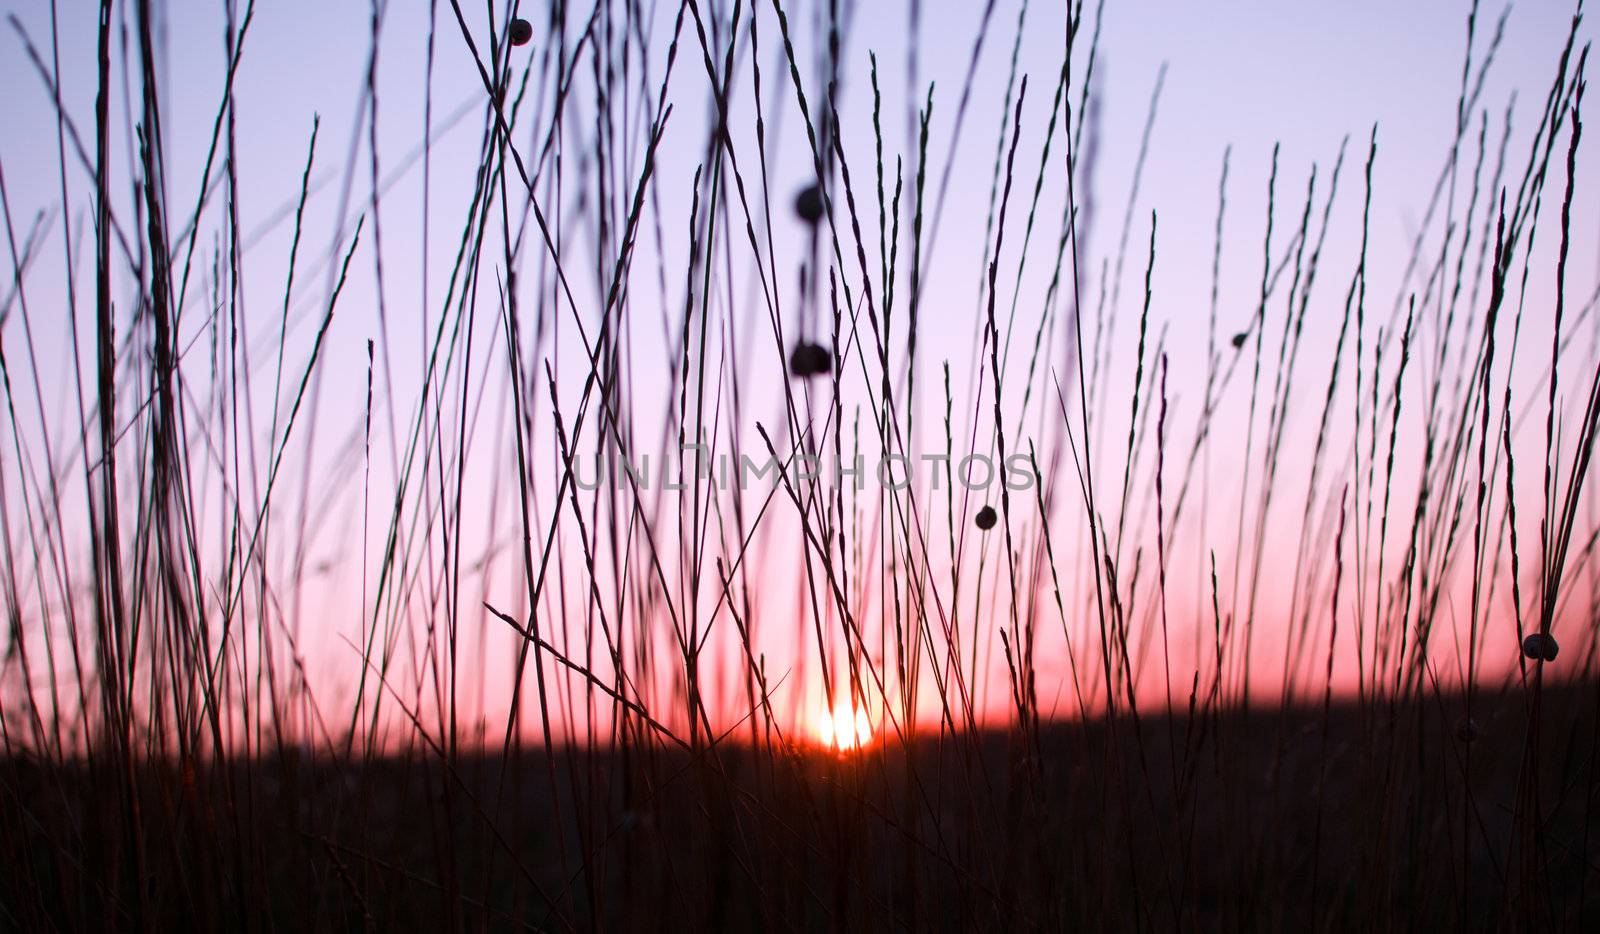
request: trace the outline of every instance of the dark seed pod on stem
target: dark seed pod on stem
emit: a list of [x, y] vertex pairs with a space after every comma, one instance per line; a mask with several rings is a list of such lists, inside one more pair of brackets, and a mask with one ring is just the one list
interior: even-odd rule
[[980, 509], [975, 518], [975, 524], [980, 530], [987, 531], [995, 527], [997, 523], [997, 515], [993, 507], [986, 505]]
[[794, 208], [797, 215], [808, 224], [813, 225], [817, 224], [824, 215], [825, 205], [820, 188], [813, 184], [801, 189], [796, 195], [794, 202]]
[[833, 361], [831, 352], [819, 344], [803, 341], [795, 345], [788, 360], [791, 375], [798, 378], [807, 378], [826, 374], [831, 371]]
[[1559, 651], [1559, 646], [1551, 635], [1542, 632], [1529, 634], [1522, 642], [1522, 651], [1525, 656], [1531, 659], [1547, 662], [1553, 662], [1556, 658]]
[[531, 25], [527, 20], [520, 18], [514, 18], [509, 25], [509, 38], [512, 46], [521, 46], [527, 44], [532, 38], [533, 30]]

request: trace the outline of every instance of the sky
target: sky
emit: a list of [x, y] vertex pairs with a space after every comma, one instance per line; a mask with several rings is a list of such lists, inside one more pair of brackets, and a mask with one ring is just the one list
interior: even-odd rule
[[[426, 573], [448, 546], [439, 533], [417, 536], [411, 592], [374, 603], [386, 510], [399, 482], [432, 334], [439, 326], [478, 165], [486, 93], [450, 4], [393, 1], [381, 9], [376, 44], [368, 5], [281, 0], [256, 7], [233, 88], [240, 225], [247, 251], [241, 293], [256, 389], [250, 396], [258, 439], [287, 406], [267, 381], [277, 359], [294, 212], [314, 120], [318, 142], [282, 356], [291, 379], [304, 366], [358, 216], [364, 236], [325, 342], [304, 425], [291, 446], [267, 551], [280, 579], [298, 581], [278, 608], [322, 695], [349, 698], [359, 687], [358, 645], [374, 619], [395, 619], [411, 641], [453, 603], [475, 656], [471, 706], [493, 721], [506, 702], [514, 636], [478, 608], [483, 601], [526, 612], [508, 427], [505, 350], [494, 304], [507, 270], [499, 257], [483, 262], [475, 289], [477, 360], [451, 378], [441, 435], [472, 440], [458, 535], [473, 582], [442, 597]], [[1166, 352], [1173, 436], [1192, 437], [1205, 384], [1219, 179], [1227, 152], [1228, 178], [1215, 339], [1247, 329], [1259, 297], [1269, 178], [1277, 159], [1274, 262], [1281, 257], [1316, 172], [1313, 224], [1320, 221], [1334, 163], [1345, 152], [1316, 289], [1305, 313], [1303, 371], [1289, 415], [1284, 474], [1299, 476], [1268, 523], [1267, 581], [1290, 574], [1272, 563], [1292, 553], [1319, 402], [1360, 244], [1362, 168], [1375, 131], [1368, 287], [1375, 327], [1419, 285], [1401, 277], [1455, 132], [1467, 35], [1467, 4], [1108, 3], [1088, 27], [1099, 31], [1081, 195], [1085, 313], [1107, 291], [1106, 417], [1098, 431], [1105, 490], [1115, 496], [1148, 265], [1150, 342]], [[914, 36], [906, 2], [848, 4], [836, 104], [869, 238], [874, 231], [871, 55], [877, 59], [886, 163], [902, 159], [910, 205], [914, 115], [933, 86], [927, 187], [930, 205], [949, 177], [925, 264], [915, 446], [942, 448], [940, 362], [952, 366], [958, 436], [987, 451], [991, 441], [980, 351], [995, 172], [1022, 77], [1028, 79], [997, 298], [1023, 348], [1041, 325], [1065, 196], [1061, 132], [1055, 133], [1023, 276], [1015, 271], [1062, 56], [1062, 5], [995, 2], [964, 109], [961, 101], [984, 4], [923, 2]], [[90, 179], [69, 151], [64, 211], [54, 106], [22, 36], [51, 64], [52, 8], [57, 21], [63, 109], [92, 147], [96, 30], [88, 3], [13, 2], [0, 65], [8, 128], [0, 156], [16, 250], [37, 221], [43, 244], [24, 277], [30, 335], [9, 300], [0, 334], [12, 359], [26, 338], [43, 388], [43, 416], [19, 415], [22, 438], [72, 437], [77, 427], [63, 243], [74, 244], [80, 323], [91, 311]], [[686, 27], [666, 99], [673, 105], [628, 283], [630, 387], [642, 439], [659, 435], [689, 261], [686, 235], [713, 107], [693, 25]], [[226, 72], [223, 5], [195, 0], [158, 5], [167, 198], [174, 217], [194, 213]], [[593, 334], [613, 254], [595, 251], [593, 127], [578, 123], [561, 142], [561, 175], [540, 174], [540, 200], [559, 228], [580, 314], [554, 313], [544, 354], [569, 424], [583, 389], [583, 333]], [[1483, 125], [1492, 159], [1510, 112], [1508, 173], [1520, 173], [1573, 11], [1553, 1], [1511, 7], [1465, 136], [1464, 174]], [[787, 203], [812, 172], [787, 71], [773, 7], [757, 3], [775, 275], [786, 301], [786, 332], [822, 341], [828, 334], [794, 294], [809, 238]], [[1172, 547], [1182, 671], [1204, 654], [1207, 552], [1247, 568], [1233, 541], [1250, 423], [1240, 381], [1225, 399], [1205, 465], [1208, 523], [1181, 529]], [[707, 365], [743, 389], [736, 414], [726, 392], [715, 416], [758, 451], [757, 426], [782, 423], [782, 348], [773, 347], [737, 209], [732, 253], [709, 307], [719, 323], [747, 331], [713, 338]], [[797, 709], [825, 706], [809, 633], [786, 618], [802, 551], [794, 522], [775, 517], [761, 539], [760, 579], [777, 621], [761, 638]], [[210, 267], [223, 231], [221, 199], [209, 198], [201, 218], [196, 269], [179, 325], [186, 382], [197, 407], [212, 397]], [[1589, 296], [1600, 270], [1593, 147], [1578, 152], [1568, 300]], [[576, 538], [564, 523], [558, 607], [568, 651], [595, 644]], [[1542, 234], [1523, 295], [1528, 342], [1548, 346], [1552, 322], [1554, 236]], [[730, 131], [748, 181], [758, 173], [748, 44], [737, 55]], [[623, 102], [608, 184], [634, 186], [646, 144], [638, 99]], [[824, 95], [816, 78], [822, 5], [785, 8], [813, 107]], [[540, 509], [547, 518], [560, 462], [542, 368], [537, 371]], [[1026, 431], [1010, 442], [1053, 439], [1054, 393], [1043, 388], [1006, 409]], [[1066, 716], [1066, 657], [1058, 633], [1040, 649], [1047, 709]], [[649, 88], [658, 85], [677, 7], [648, 2]], [[131, 218], [131, 135], [121, 130], [113, 145], [113, 195], [124, 224]], [[530, 308], [539, 305], [543, 249], [530, 225], [515, 272]], [[517, 78], [551, 45], [541, 6], [533, 43], [510, 53]], [[379, 344], [370, 453], [363, 454], [369, 339]], [[1477, 14], [1474, 61], [1481, 63], [1503, 8], [1489, 4]], [[574, 84], [572, 109], [591, 120], [596, 107], [589, 59]], [[408, 522], [456, 507], [413, 486]], [[1004, 551], [992, 543], [963, 548], [961, 566], [987, 559], [990, 588]], [[1519, 396], [1535, 387], [1544, 364], [1528, 353], [1510, 378]], [[207, 480], [199, 497], [215, 529], [230, 487]], [[485, 10], [469, 3], [464, 24], [481, 50], [489, 46]], [[1068, 359], [1053, 349], [1044, 366], [1072, 386]], [[127, 127], [125, 90], [113, 87], [113, 127]], [[522, 128], [514, 145], [535, 166], [536, 133]], [[1423, 454], [1409, 441], [1396, 453], [1401, 477]], [[1070, 103], [1081, 90], [1086, 42], [1076, 50]], [[263, 445], [250, 481], [257, 493], [269, 461]], [[982, 663], [1001, 686], [1005, 667], [994, 651]], [[866, 399], [866, 381], [850, 376], [850, 403]], [[1130, 516], [1149, 494], [1146, 460]], [[424, 125], [434, 128], [423, 187]], [[1554, 224], [1555, 198], [1547, 195], [1540, 222]], [[668, 527], [682, 503], [663, 495]], [[1266, 625], [1266, 658], [1283, 651]], [[719, 652], [737, 647], [720, 621]], [[705, 585], [691, 604], [718, 605]], [[881, 593], [861, 609], [881, 618]], [[1269, 586], [1268, 606], [1293, 597]], [[1418, 351], [1438, 339], [1419, 326]], [[1141, 170], [1141, 143], [1159, 85]], [[1025, 352], [1005, 372], [1020, 381]], [[1341, 389], [1341, 425], [1354, 399]], [[704, 5], [725, 21], [728, 3]], [[1465, 211], [1466, 181], [1452, 203]]]

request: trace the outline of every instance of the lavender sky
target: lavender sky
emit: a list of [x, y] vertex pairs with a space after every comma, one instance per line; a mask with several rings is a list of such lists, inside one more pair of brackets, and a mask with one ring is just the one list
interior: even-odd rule
[[[503, 337], [494, 307], [506, 272], [495, 240], [475, 282], [477, 359], [447, 379], [439, 445], [470, 439], [458, 529], [465, 575], [458, 593], [429, 575], [448, 547], [434, 523], [456, 507], [437, 491], [410, 485], [405, 586], [379, 604], [373, 597], [390, 506], [405, 468], [429, 344], [439, 325], [479, 160], [486, 94], [450, 5], [413, 0], [382, 5], [376, 46], [368, 4], [275, 0], [256, 6], [233, 90], [240, 228], [246, 249], [241, 293], [255, 382], [249, 399], [263, 443], [270, 423], [292, 215], [314, 117], [321, 120], [300, 262], [282, 347], [291, 374], [304, 363], [357, 218], [366, 222], [323, 352], [306, 424], [289, 447], [264, 558], [283, 590], [264, 602], [330, 707], [355, 694], [363, 632], [391, 626], [408, 691], [432, 678], [416, 660], [430, 620], [459, 617], [472, 684], [460, 690], [471, 717], [503, 717], [516, 638], [480, 604], [527, 613], [516, 515]], [[1159, 216], [1150, 316], [1151, 342], [1164, 341], [1174, 437], [1192, 438], [1205, 381], [1219, 172], [1230, 150], [1216, 341], [1244, 329], [1256, 310], [1271, 158], [1278, 151], [1277, 258], [1299, 218], [1310, 172], [1317, 170], [1316, 221], [1341, 144], [1347, 147], [1305, 335], [1284, 448], [1285, 493], [1268, 521], [1263, 620], [1293, 600], [1277, 562], [1294, 553], [1318, 408], [1360, 242], [1362, 167], [1374, 127], [1368, 342], [1423, 281], [1401, 277], [1456, 131], [1468, 5], [1362, 3], [1106, 3], [1100, 29], [1081, 202], [1084, 306], [1107, 291], [1106, 418], [1098, 430], [1106, 491], [1118, 492], [1153, 211]], [[1051, 4], [995, 5], [959, 136], [953, 128], [984, 4], [923, 2], [914, 36], [905, 2], [847, 4], [837, 104], [855, 183], [864, 194], [872, 178], [870, 53], [877, 55], [887, 158], [912, 166], [914, 112], [935, 85], [928, 165], [930, 200], [948, 164], [950, 184], [925, 265], [915, 447], [942, 451], [940, 363], [952, 366], [957, 437], [986, 452], [994, 440], [979, 355], [993, 167], [1009, 113], [1011, 54], [1028, 82], [998, 297], [1024, 347], [1040, 326], [1065, 196], [1063, 139], [1057, 130], [1024, 276], [1011, 285], [1062, 52], [1064, 9]], [[26, 33], [50, 70], [54, 8], [63, 108], [92, 147], [96, 28], [89, 2], [5, 2], [13, 21], [0, 62], [7, 130], [0, 151], [15, 256], [36, 223], [40, 245], [23, 278], [30, 335], [13, 288], [0, 327], [14, 384], [42, 383], [44, 418], [27, 405], [15, 416], [27, 453], [5, 441], [8, 502], [16, 508], [22, 463], [41, 471], [44, 428], [59, 441], [54, 473], [81, 477], [64, 243], [73, 244], [80, 334], [92, 319], [91, 179], [68, 147], [64, 210], [54, 104], [20, 37]], [[713, 106], [690, 26], [666, 98], [673, 106], [629, 280], [629, 390], [641, 438], [658, 438], [688, 258], [687, 225]], [[543, 348], [569, 423], [586, 375], [579, 327], [597, 326], [601, 274], [615, 258], [595, 249], [594, 85], [585, 59], [560, 149], [562, 173], [541, 175], [539, 200], [561, 223], [580, 313], [557, 307]], [[176, 218], [192, 215], [225, 75], [223, 4], [188, 0], [162, 5], [159, 33], [168, 206]], [[1207, 554], [1217, 552], [1225, 580], [1255, 554], [1234, 554], [1248, 402], [1237, 382], [1222, 405], [1205, 467], [1205, 523], [1188, 522], [1171, 542], [1175, 667], [1190, 672], [1210, 628]], [[1508, 171], [1520, 171], [1572, 17], [1567, 3], [1526, 3], [1511, 9], [1465, 133], [1455, 214], [1463, 213], [1481, 125], [1493, 158], [1510, 112]], [[705, 362], [724, 385], [718, 424], [759, 451], [757, 424], [781, 425], [782, 352], [764, 333], [757, 278], [737, 236], [710, 307], [717, 320], [751, 328]], [[824, 339], [793, 293], [808, 242], [788, 203], [811, 169], [791, 88], [771, 6], [758, 4], [776, 280], [787, 296], [785, 329]], [[791, 619], [800, 546], [794, 521], [775, 517], [757, 540], [768, 622], [760, 639], [786, 704], [798, 713], [824, 703], [811, 636]], [[224, 226], [221, 199], [210, 198], [200, 221], [196, 268], [180, 322], [185, 384], [198, 411], [212, 398], [211, 268]], [[1553, 316], [1555, 220], [1564, 171], [1549, 182], [1524, 300], [1526, 353], [1510, 377], [1520, 400], [1541, 386]], [[1579, 151], [1568, 286], [1569, 305], [1586, 306], [1600, 270], [1594, 147]], [[546, 597], [548, 617], [569, 627], [551, 640], [577, 654], [595, 638], [575, 529], [563, 529], [560, 583]], [[264, 442], [235, 486], [202, 469], [195, 491], [214, 547], [232, 495], [258, 500], [268, 459]], [[549, 523], [559, 461], [542, 366], [538, 367], [535, 489], [542, 523]], [[113, 198], [125, 226], [132, 219], [132, 143], [124, 88], [113, 82]], [[1039, 660], [1046, 712], [1073, 714], [1059, 623], [1048, 625]], [[757, 171], [748, 45], [737, 60], [731, 130], [746, 173]], [[630, 191], [641, 165], [646, 127], [634, 99], [607, 174]], [[990, 564], [979, 619], [1002, 612], [1001, 545], [987, 539], [964, 544], [960, 567]], [[677, 6], [653, 2], [646, 30], [649, 88], [658, 86]], [[1053, 388], [1005, 410], [1041, 447], [1059, 414]], [[515, 272], [529, 309], [549, 289], [535, 227], [528, 227]], [[801, 61], [817, 60], [819, 11], [801, 3], [788, 10]], [[1064, 518], [1062, 575], [1082, 587], [1082, 530]], [[514, 82], [550, 45], [539, 8], [534, 42], [511, 52]], [[367, 341], [378, 341], [370, 457], [364, 453]], [[1336, 468], [1349, 468], [1351, 388], [1339, 391]], [[1397, 474], [1413, 478], [1422, 452], [1416, 422], [1397, 449]], [[1479, 12], [1473, 79], [1503, 10], [1492, 4]], [[1058, 329], [1045, 365], [1068, 387], [1077, 385]], [[484, 8], [463, 3], [467, 27], [481, 50], [489, 45]], [[1160, 91], [1136, 201], [1129, 197], [1158, 79]], [[1271, 672], [1284, 638], [1263, 622], [1260, 665]], [[985, 657], [996, 711], [1005, 708], [998, 648]], [[1589, 318], [1572, 370], [1593, 366]], [[1063, 465], [1061, 515], [1081, 510]], [[16, 594], [24, 615], [42, 615], [48, 598]], [[1445, 226], [1432, 223], [1423, 255], [1436, 257]], [[865, 403], [863, 377], [851, 372], [848, 405]], [[1129, 519], [1151, 492], [1144, 462]], [[520, 128], [514, 144], [531, 161], [535, 130]], [[1416, 491], [1396, 486], [1394, 510], [1404, 516]], [[1020, 384], [1027, 354], [1019, 348], [1005, 371]], [[966, 517], [995, 498], [978, 495], [956, 506]], [[864, 597], [863, 615], [883, 616], [882, 594]], [[732, 412], [733, 361], [741, 364], [739, 413]], [[118, 327], [131, 323], [125, 269]], [[1154, 535], [1136, 531], [1126, 551], [1154, 546]], [[737, 706], [731, 682], [715, 688], [726, 710]], [[434, 128], [424, 187], [424, 121]], [[1537, 417], [1517, 439], [1541, 443]], [[717, 605], [709, 584], [687, 602]], [[713, 645], [734, 651], [726, 620]], [[1080, 58], [1071, 77], [1074, 104], [1084, 75]], [[67, 517], [83, 517], [81, 482]], [[1421, 326], [1418, 349], [1438, 339]]]

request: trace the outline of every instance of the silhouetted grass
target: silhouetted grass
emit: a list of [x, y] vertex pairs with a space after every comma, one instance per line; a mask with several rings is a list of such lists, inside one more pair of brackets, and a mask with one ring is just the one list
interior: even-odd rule
[[[11, 283], [0, 312], [6, 448], [0, 458], [6, 630], [0, 688], [0, 929], [225, 929], [1588, 928], [1600, 922], [1590, 827], [1596, 790], [1600, 536], [1589, 467], [1600, 424], [1600, 359], [1573, 262], [1587, 55], [1575, 14], [1519, 168], [1511, 120], [1481, 102], [1508, 16], [1485, 37], [1473, 2], [1445, 160], [1404, 256], [1374, 247], [1380, 128], [1369, 132], [1359, 204], [1343, 178], [1348, 136], [1326, 164], [1254, 139], [1222, 152], [1212, 244], [1182, 243], [1141, 191], [1168, 71], [1154, 77], [1139, 142], [1102, 137], [1101, 9], [1068, 4], [1048, 112], [1029, 86], [1024, 37], [1053, 11], [983, 4], [959, 90], [923, 84], [913, 40], [903, 87], [883, 80], [863, 5], [691, 0], [664, 7], [429, 3], [422, 79], [422, 142], [400, 160], [384, 150], [390, 10], [371, 4], [357, 116], [341, 162], [314, 113], [295, 192], [258, 192], [237, 139], [256, 5], [223, 4], [224, 68], [198, 179], [172, 178], [171, 110], [170, 58], [155, 0], [99, 3], [92, 130], [62, 87], [60, 31], [91, 28], [87, 11], [50, 8], [50, 45], [11, 22], [54, 113], [55, 138], [1, 144], [53, 152], [58, 183], [29, 227], [0, 171]], [[1102, 252], [1094, 167], [1133, 156], [1116, 249]], [[1146, 207], [1151, 223], [1135, 335], [1118, 337], [1126, 247]], [[1209, 247], [1210, 295], [1163, 295], [1164, 265]], [[434, 84], [468, 56], [471, 99], [437, 121]], [[985, 218], [944, 216], [953, 178], [980, 190], [988, 166]], [[434, 143], [459, 122], [477, 129], [471, 165], [440, 158]], [[1224, 252], [1237, 240], [1250, 251], [1247, 295], [1226, 285]], [[64, 335], [67, 371], [51, 373], [35, 334]], [[274, 231], [287, 238], [286, 269], [250, 252]], [[1272, 159], [1265, 180], [1236, 176], [1247, 147]], [[260, 201], [285, 204], [252, 234], [239, 218]], [[749, 487], [728, 478], [763, 457], [779, 467]], [[1228, 203], [1263, 180], [1262, 217]], [[1551, 356], [1517, 364], [1524, 328]], [[993, 483], [971, 484], [969, 453], [989, 458]], [[1368, 280], [1399, 283], [1387, 317]], [[34, 271], [57, 236], [58, 279]], [[884, 128], [902, 106], [904, 144]], [[874, 468], [898, 457], [903, 485]], [[421, 261], [396, 257], [413, 232]]]

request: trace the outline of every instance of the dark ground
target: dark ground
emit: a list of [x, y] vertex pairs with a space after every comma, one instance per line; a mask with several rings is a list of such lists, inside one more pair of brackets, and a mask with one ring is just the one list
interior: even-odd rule
[[[1189, 730], [1187, 715], [1129, 717], [983, 735], [980, 742], [921, 735], [909, 755], [893, 740], [852, 755], [752, 752], [747, 731], [697, 755], [661, 745], [516, 756], [502, 784], [499, 756], [460, 754], [450, 765], [426, 745], [407, 756], [346, 765], [289, 754], [248, 766], [139, 767], [134, 801], [123, 766], [105, 762], [64, 765], [14, 758], [0, 765], [0, 929], [386, 929], [1155, 929], [1596, 929], [1600, 924], [1600, 837], [1594, 825], [1597, 684], [1544, 687], [1534, 716], [1532, 693], [1482, 691], [1474, 701], [1475, 739], [1463, 725], [1464, 697], [1335, 705], [1325, 724], [1321, 706], [1229, 713]], [[560, 787], [558, 819], [549, 791]]]

